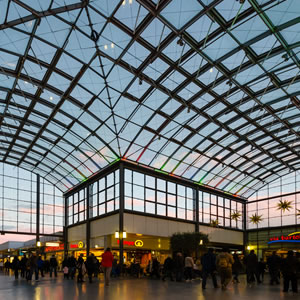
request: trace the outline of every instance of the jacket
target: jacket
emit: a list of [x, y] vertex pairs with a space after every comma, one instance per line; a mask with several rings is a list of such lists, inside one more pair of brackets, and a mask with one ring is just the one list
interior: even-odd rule
[[102, 255], [102, 261], [101, 266], [104, 267], [112, 267], [113, 260], [113, 256], [111, 252], [109, 251], [105, 251]]

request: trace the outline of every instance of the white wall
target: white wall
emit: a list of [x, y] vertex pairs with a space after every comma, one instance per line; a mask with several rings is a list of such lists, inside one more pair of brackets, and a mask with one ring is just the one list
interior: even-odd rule
[[85, 241], [86, 239], [86, 224], [83, 224], [79, 225], [72, 227], [68, 229], [68, 240], [69, 242], [80, 241]]
[[114, 234], [116, 230], [117, 232], [119, 229], [119, 215], [118, 214], [96, 220], [91, 222], [90, 226], [90, 230], [91, 238], [107, 235]]
[[140, 233], [146, 235], [158, 236], [163, 237], [170, 237], [173, 233], [180, 232], [191, 232], [195, 231], [195, 225], [187, 223], [179, 222], [175, 221], [143, 216], [131, 214], [126, 214], [125, 212], [124, 217], [124, 231], [131, 233]]
[[210, 227], [211, 226], [204, 226], [200, 225], [200, 232], [204, 233], [209, 235], [209, 241], [211, 242], [226, 243], [230, 244], [243, 245], [243, 232], [235, 231], [226, 229]]

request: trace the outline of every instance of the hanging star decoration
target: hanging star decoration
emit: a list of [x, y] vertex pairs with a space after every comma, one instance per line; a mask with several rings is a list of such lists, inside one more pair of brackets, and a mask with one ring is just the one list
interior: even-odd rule
[[277, 202], [277, 210], [281, 210], [284, 214], [285, 211], [289, 211], [292, 207], [292, 201], [284, 200], [280, 200], [278, 204]]
[[250, 217], [250, 222], [257, 225], [258, 224], [262, 221], [262, 215], [257, 215], [256, 213]]
[[231, 219], [235, 221], [238, 221], [240, 219], [241, 215], [241, 213], [237, 211], [233, 211], [231, 215]]
[[218, 219], [214, 220], [211, 220], [210, 225], [210, 226], [214, 227], [218, 227], [219, 223]]

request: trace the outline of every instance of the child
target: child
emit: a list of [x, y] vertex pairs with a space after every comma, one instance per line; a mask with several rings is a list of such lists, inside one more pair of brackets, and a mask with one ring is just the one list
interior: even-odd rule
[[64, 277], [65, 278], [69, 279], [69, 270], [67, 266], [66, 265], [63, 269]]

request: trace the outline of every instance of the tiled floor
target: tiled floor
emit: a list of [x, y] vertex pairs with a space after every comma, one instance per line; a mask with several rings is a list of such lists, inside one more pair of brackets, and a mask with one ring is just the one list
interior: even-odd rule
[[68, 300], [75, 299], [82, 300], [87, 299], [94, 300], [98, 299], [113, 300], [153, 300], [170, 299], [174, 300], [195, 299], [200, 300], [205, 299], [240, 300], [259, 300], [296, 299], [300, 299], [300, 295], [293, 295], [292, 293], [284, 294], [281, 292], [282, 286], [270, 286], [266, 283], [252, 288], [246, 286], [243, 276], [239, 285], [230, 284], [228, 291], [221, 291], [221, 289], [213, 289], [209, 280], [206, 290], [202, 291], [201, 285], [199, 281], [187, 282], [189, 283], [164, 282], [157, 280], [124, 278], [126, 279], [113, 279], [109, 287], [105, 287], [103, 283], [103, 278], [95, 281], [91, 284], [87, 282], [78, 285], [76, 281], [64, 280], [60, 274], [57, 279], [47, 276], [36, 282], [28, 283], [23, 279], [15, 280], [13, 276], [4, 275], [0, 273], [0, 299], [3, 300], [63, 300]]

